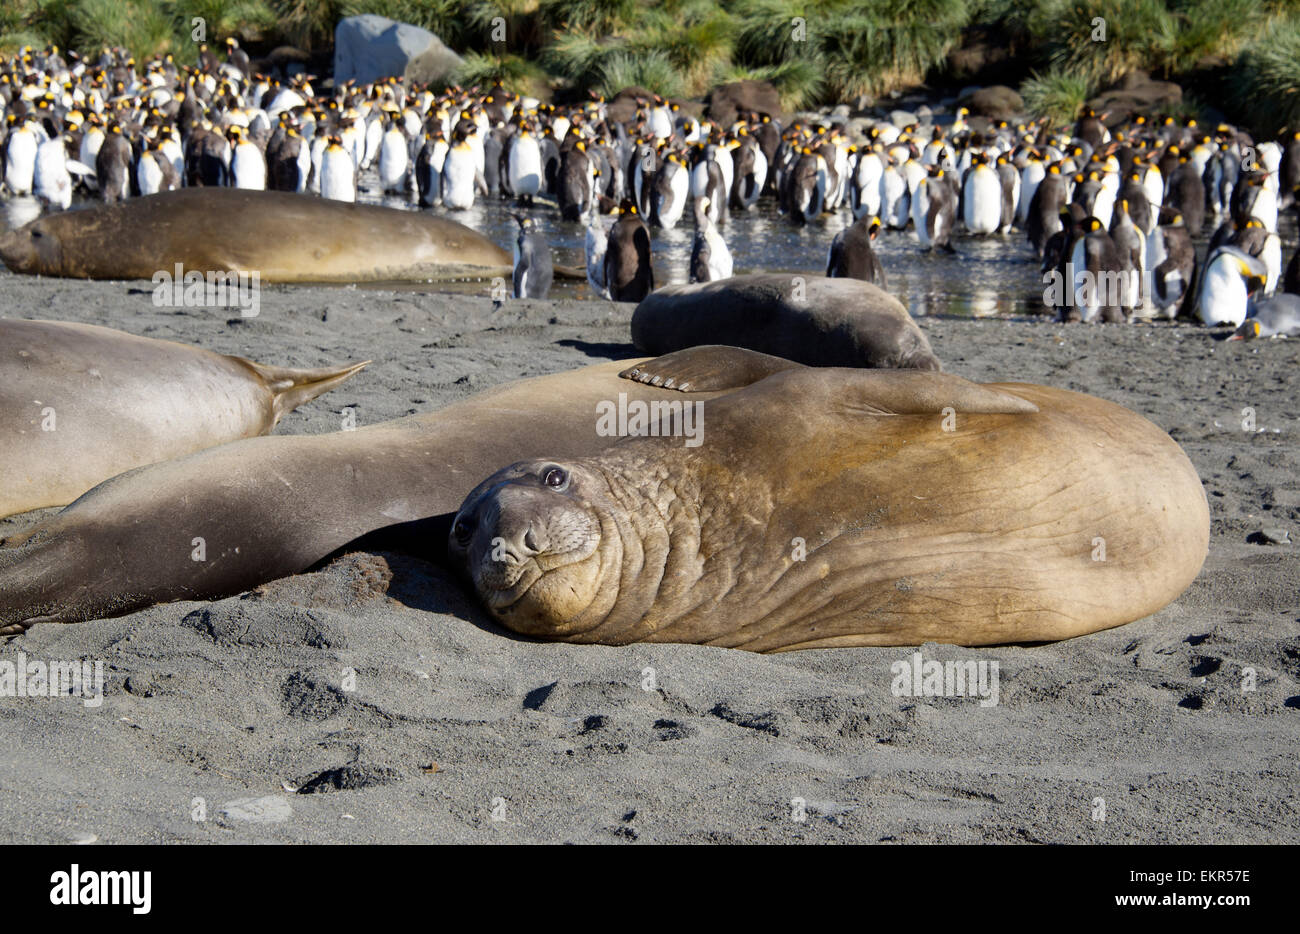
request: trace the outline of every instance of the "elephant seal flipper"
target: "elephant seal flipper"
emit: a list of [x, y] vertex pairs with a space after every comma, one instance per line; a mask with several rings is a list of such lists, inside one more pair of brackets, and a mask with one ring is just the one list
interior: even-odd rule
[[621, 378], [683, 392], [723, 391], [742, 388], [776, 373], [791, 369], [804, 368], [802, 364], [779, 357], [738, 347], [721, 345], [704, 345], [673, 352], [638, 364], [618, 373]]
[[268, 390], [272, 395], [272, 403], [274, 423], [278, 424], [285, 414], [331, 390], [359, 372], [373, 361], [368, 360], [338, 367], [306, 368], [285, 368], [258, 363], [241, 357], [233, 356], [229, 358], [249, 367], [265, 381]]

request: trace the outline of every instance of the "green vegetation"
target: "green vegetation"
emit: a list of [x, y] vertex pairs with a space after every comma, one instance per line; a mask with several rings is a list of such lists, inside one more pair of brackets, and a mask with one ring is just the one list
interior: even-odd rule
[[1087, 100], [1092, 96], [1094, 88], [1088, 79], [1074, 72], [1059, 68], [1053, 68], [1044, 73], [1033, 72], [1020, 88], [1025, 105], [1033, 116], [1046, 118], [1056, 125], [1072, 122], [1077, 119]]
[[509, 87], [534, 93], [566, 87], [609, 95], [632, 83], [667, 96], [698, 96], [722, 81], [748, 78], [773, 82], [789, 109], [883, 95], [925, 83], [962, 80], [948, 71], [949, 54], [973, 34], [1015, 51], [1009, 73], [1023, 79], [1022, 92], [1033, 113], [1062, 121], [1072, 119], [1087, 98], [1135, 68], [1178, 81], [1207, 77], [1260, 127], [1300, 126], [1300, 0], [612, 0], [4, 0], [0, 5], [0, 53], [47, 42], [92, 53], [106, 45], [124, 45], [140, 59], [167, 51], [192, 62], [191, 17], [203, 17], [211, 46], [233, 35], [256, 51], [287, 43], [314, 53], [328, 53], [339, 18], [358, 13], [375, 13], [428, 28], [466, 58], [458, 82], [481, 85], [499, 79]]

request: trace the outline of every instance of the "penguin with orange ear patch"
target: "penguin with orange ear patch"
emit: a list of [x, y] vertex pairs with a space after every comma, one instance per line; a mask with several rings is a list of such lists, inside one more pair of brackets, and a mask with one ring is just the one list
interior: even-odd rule
[[605, 260], [605, 284], [613, 301], [626, 302], [641, 302], [654, 288], [649, 230], [631, 199], [624, 198], [620, 205], [619, 216], [609, 234]]
[[864, 215], [850, 226], [836, 234], [829, 249], [826, 276], [832, 278], [854, 278], [869, 282], [883, 289], [886, 285], [883, 268], [871, 245], [879, 233], [881, 226], [879, 217]]

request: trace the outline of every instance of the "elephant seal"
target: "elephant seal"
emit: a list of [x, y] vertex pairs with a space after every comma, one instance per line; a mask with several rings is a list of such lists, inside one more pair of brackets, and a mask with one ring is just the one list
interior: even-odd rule
[[49, 321], [0, 320], [0, 479], [0, 516], [68, 503], [107, 478], [139, 466], [176, 457], [201, 449], [270, 432], [287, 412], [341, 384], [367, 363], [307, 370], [273, 367], [168, 341], [145, 338], [102, 327]]
[[[620, 382], [618, 362], [510, 383], [433, 412], [332, 435], [264, 437], [240, 441], [114, 477], [38, 527], [0, 542], [0, 635], [19, 633], [35, 622], [72, 622], [122, 613], [167, 600], [223, 597], [306, 568], [372, 532], [407, 531], [411, 546], [436, 559], [446, 545], [459, 504], [483, 500], [475, 515], [491, 513], [478, 480], [503, 464], [540, 456], [581, 458], [630, 449], [636, 441], [598, 434], [598, 409], [623, 393], [630, 402], [704, 401], [706, 444], [694, 452], [724, 451], [728, 439], [714, 428], [736, 434], [755, 393], [770, 385], [777, 396], [796, 388], [776, 382], [788, 373], [824, 373], [842, 389], [841, 370], [807, 371], [798, 364], [734, 348], [702, 347], [631, 365]], [[973, 451], [981, 432], [1018, 441], [1034, 428], [1015, 424], [1017, 419], [1038, 418], [1032, 403], [1001, 388], [961, 383], [950, 402], [975, 408], [1013, 408], [1019, 415], [956, 414], [959, 443], [942, 439], [899, 452], [900, 466], [928, 452], [933, 487], [956, 468], [1013, 489], [1039, 461], [1018, 464], [1012, 443], [998, 448], [994, 460], [946, 462], [949, 453]], [[1153, 496], [1189, 497], [1186, 459], [1167, 436], [1125, 409], [1063, 392], [1091, 415], [1154, 437], [1155, 446], [1117, 476], [1115, 495], [1133, 500], [1144, 483], [1157, 488]], [[882, 431], [896, 448], [899, 428], [937, 421], [933, 414], [883, 417], [851, 392], [844, 398], [822, 392], [788, 429], [795, 444], [813, 427], [796, 424], [811, 412], [839, 413], [845, 422]], [[1033, 502], [1055, 495], [1066, 515], [1059, 533], [1072, 546], [1064, 526], [1085, 521], [1069, 508], [1080, 505], [1073, 474], [1032, 480], [1024, 488], [1027, 512], [985, 511], [972, 514], [994, 533], [1010, 514], [1022, 529], [1048, 508]], [[917, 549], [899, 550], [889, 512], [867, 513], [861, 533], [881, 540], [903, 567], [930, 548], [951, 556], [954, 578], [967, 586], [959, 536], [919, 538]], [[1192, 561], [1182, 559], [1200, 536], [1200, 564], [1208, 525], [1201, 499], [1202, 526], [1169, 547], [1168, 570], [1154, 574], [1149, 609], [1130, 590], [1132, 619], [1178, 593], [1166, 584]], [[826, 520], [835, 519], [837, 474], [825, 469], [833, 453], [817, 454], [821, 471], [792, 472], [802, 494], [821, 483], [827, 490]], [[937, 408], [949, 383], [932, 382], [929, 397], [914, 382], [910, 399], [898, 388], [875, 399], [903, 410]], [[1116, 428], [1115, 437], [1093, 437], [1078, 453], [1083, 471], [1114, 468], [1093, 442], [1124, 458], [1126, 434]], [[725, 557], [737, 555], [734, 547], [710, 538], [719, 553], [696, 552], [726, 576]], [[1071, 426], [1068, 411], [1042, 423], [1076, 441], [1088, 430]], [[752, 581], [766, 568], [767, 555], [755, 553], [755, 570], [732, 565], [736, 582]], [[886, 491], [921, 475], [899, 472], [867, 497], [883, 501]], [[1142, 540], [1144, 560], [1165, 543], [1163, 526]], [[820, 525], [812, 520], [804, 534], [812, 560], [824, 559], [813, 547]], [[1131, 537], [1120, 534], [1109, 545], [1114, 561], [1130, 549]], [[1055, 434], [1032, 447], [1040, 455], [1069, 459], [1050, 447]], [[956, 599], [980, 603], [987, 580]], [[714, 491], [736, 478], [720, 470], [710, 476]], [[1127, 514], [1117, 513], [1089, 535], [1105, 534]], [[670, 381], [703, 388], [688, 395], [663, 387]], [[1026, 576], [1023, 593], [1040, 584], [1050, 594], [1053, 583]], [[1142, 464], [1155, 471], [1138, 485], [1131, 474]], [[1014, 623], [1017, 605], [1007, 600], [1000, 607]], [[899, 593], [912, 584], [900, 574], [891, 583]], [[754, 603], [776, 607], [782, 598], [758, 597]], [[650, 439], [670, 443], [681, 456], [682, 438]], [[804, 599], [788, 589], [781, 593], [794, 606]], [[914, 513], [925, 505], [916, 500], [899, 506]], [[1144, 512], [1129, 519], [1135, 528], [1150, 517]], [[196, 539], [206, 548], [203, 560], [195, 559]], [[450, 546], [453, 564], [466, 560]], [[917, 378], [890, 372], [870, 376]], [[629, 550], [622, 564], [633, 570]]]
[[725, 342], [768, 354], [777, 354], [810, 366], [942, 369], [925, 335], [899, 301], [871, 283], [850, 279], [758, 273], [694, 285], [676, 285], [658, 289], [638, 304], [631, 322], [632, 341], [643, 353], [659, 355], [690, 347]]
[[[1029, 384], [974, 384], [953, 376], [928, 372], [797, 368], [705, 403], [704, 443], [693, 448], [672, 437], [631, 437], [592, 457], [529, 459], [492, 475], [467, 496], [449, 534], [449, 553], [499, 622], [528, 636], [582, 643], [687, 642], [762, 651], [936, 642], [981, 645], [1066, 639], [1140, 619], [1173, 601], [1196, 577], [1208, 552], [1209, 512], [1200, 480], [1182, 449], [1159, 428], [1127, 409], [1086, 395]], [[667, 381], [673, 367], [642, 365]]]
[[11, 272], [92, 279], [150, 279], [160, 272], [170, 275], [178, 263], [189, 273], [255, 272], [267, 283], [422, 280], [509, 273], [511, 255], [478, 233], [456, 222], [420, 212], [341, 202], [287, 192], [201, 187], [181, 189], [42, 217], [0, 238], [0, 258]]
[[[0, 636], [20, 632], [36, 621], [74, 622], [123, 613], [162, 601], [225, 597], [302, 570], [376, 530], [410, 531], [415, 549], [438, 558], [457, 507], [478, 481], [507, 463], [557, 450], [569, 456], [592, 455], [620, 439], [597, 433], [597, 407], [624, 396], [632, 402], [681, 400], [680, 392], [618, 378], [627, 360], [508, 383], [428, 413], [324, 435], [252, 437], [134, 470], [103, 482], [49, 520], [0, 541]], [[730, 348], [701, 348], [695, 355], [713, 357], [720, 372], [711, 382], [732, 389], [723, 374], [749, 352]], [[752, 378], [798, 364], [756, 355], [744, 370]]]

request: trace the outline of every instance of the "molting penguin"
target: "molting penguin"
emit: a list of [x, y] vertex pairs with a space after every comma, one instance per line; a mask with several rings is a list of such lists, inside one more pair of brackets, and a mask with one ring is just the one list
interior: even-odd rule
[[1033, 193], [1026, 217], [1026, 233], [1036, 254], [1042, 258], [1049, 238], [1062, 229], [1060, 213], [1067, 201], [1066, 180], [1060, 173], [1059, 163], [1052, 163]]
[[1181, 215], [1175, 215], [1171, 223], [1167, 225], [1158, 225], [1148, 242], [1148, 265], [1151, 269], [1151, 298], [1159, 314], [1171, 319], [1176, 317], [1180, 309], [1180, 304], [1189, 293], [1194, 280], [1196, 264], [1195, 250]]
[[624, 199], [620, 206], [620, 214], [609, 234], [605, 260], [604, 282], [612, 300], [623, 302], [639, 302], [654, 289], [649, 230], [639, 215], [635, 204], [629, 199]]
[[594, 293], [599, 297], [609, 300], [610, 296], [605, 279], [605, 260], [608, 243], [608, 234], [603, 225], [600, 215], [593, 210], [588, 219], [585, 234], [585, 258], [587, 279]]
[[912, 220], [922, 248], [927, 250], [937, 248], [953, 251], [950, 242], [956, 214], [956, 198], [946, 170], [938, 165], [931, 165], [927, 176], [920, 181], [912, 200]]
[[1021, 192], [1021, 174], [1005, 155], [998, 155], [995, 168], [1001, 184], [1001, 213], [998, 232], [1005, 235], [1010, 232], [1018, 210]]
[[864, 215], [856, 220], [852, 225], [836, 234], [829, 249], [826, 276], [830, 278], [854, 278], [869, 282], [882, 289], [886, 289], [885, 272], [871, 245], [881, 229], [880, 218]]
[[553, 281], [553, 266], [549, 243], [532, 218], [515, 216], [520, 228], [514, 245], [513, 256], [513, 298], [547, 298]]
[[1121, 201], [1118, 210], [1114, 212], [1110, 229], [1111, 238], [1115, 246], [1123, 276], [1121, 288], [1120, 303], [1131, 314], [1141, 303], [1140, 283], [1144, 280], [1146, 265], [1146, 238], [1135, 224], [1128, 210], [1127, 202]]
[[705, 282], [732, 278], [733, 262], [728, 247], [708, 212], [710, 197], [705, 196], [696, 199], [694, 209], [696, 229], [692, 244], [689, 283]]
[[579, 221], [588, 211], [594, 196], [594, 179], [591, 161], [586, 151], [586, 143], [579, 139], [569, 148], [562, 150], [558, 184], [558, 202], [562, 218], [568, 221]]
[[826, 186], [826, 175], [824, 159], [808, 147], [804, 147], [787, 176], [785, 201], [788, 206], [789, 215], [794, 223], [801, 226], [822, 213], [825, 202]]
[[[96, 156], [95, 173], [98, 183], [100, 197], [107, 203], [123, 200], [129, 196], [129, 179], [131, 163], [131, 146], [122, 133], [120, 124], [112, 123]], [[218, 134], [210, 134], [216, 136], [223, 149], [226, 141]], [[224, 162], [221, 167], [224, 174]]]

